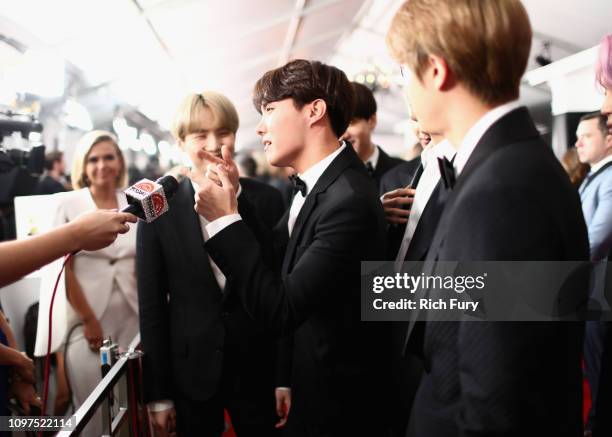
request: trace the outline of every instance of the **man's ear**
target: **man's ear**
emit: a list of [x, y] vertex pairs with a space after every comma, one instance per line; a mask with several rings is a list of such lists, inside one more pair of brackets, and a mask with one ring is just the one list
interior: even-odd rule
[[308, 105], [308, 111], [307, 115], [309, 120], [309, 126], [311, 126], [315, 123], [322, 119], [325, 115], [327, 111], [327, 107], [326, 102], [322, 99], [316, 99]]
[[423, 74], [423, 82], [425, 82], [425, 75], [436, 90], [441, 91], [447, 90], [454, 85], [455, 81], [454, 76], [445, 59], [436, 55], [432, 55], [430, 54], [428, 58], [428, 67]]
[[612, 150], [612, 134], [607, 134], [604, 139], [605, 145], [607, 149]]
[[373, 131], [375, 128], [377, 124], [377, 116], [375, 112], [367, 121], [368, 125], [371, 131]]

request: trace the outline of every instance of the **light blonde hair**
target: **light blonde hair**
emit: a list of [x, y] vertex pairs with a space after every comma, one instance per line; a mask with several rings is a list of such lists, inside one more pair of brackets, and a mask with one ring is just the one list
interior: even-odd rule
[[85, 171], [86, 163], [92, 148], [99, 143], [107, 141], [111, 143], [114, 147], [122, 167], [117, 180], [117, 187], [120, 188], [127, 186], [127, 170], [124, 157], [122, 152], [118, 145], [117, 139], [111, 132], [100, 130], [93, 130], [82, 136], [76, 148], [72, 164], [72, 170], [71, 175], [73, 188], [76, 190], [89, 186], [90, 182], [87, 177]]
[[203, 117], [202, 113], [205, 108], [209, 109], [212, 113], [213, 117], [213, 129], [225, 128], [235, 134], [239, 126], [239, 119], [238, 114], [233, 104], [226, 96], [214, 91], [204, 91], [199, 94], [190, 94], [184, 99], [177, 112], [172, 125], [172, 135], [179, 141], [183, 142], [186, 136], [193, 133], [201, 132], [204, 128], [202, 124]]
[[399, 62], [408, 66], [420, 80], [428, 64], [428, 55], [435, 55], [444, 59], [455, 78], [473, 94], [489, 104], [499, 104], [518, 98], [520, 81], [526, 68], [532, 40], [532, 31], [528, 15], [520, 0], [406, 0], [395, 15], [386, 38], [387, 44], [392, 55]]

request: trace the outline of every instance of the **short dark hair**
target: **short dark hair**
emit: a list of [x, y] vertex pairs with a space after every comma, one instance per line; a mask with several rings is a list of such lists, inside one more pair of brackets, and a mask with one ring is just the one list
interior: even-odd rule
[[59, 151], [53, 151], [45, 154], [45, 164], [44, 166], [46, 170], [50, 171], [53, 167], [55, 162], [61, 161], [63, 157], [63, 153]]
[[352, 119], [362, 119], [369, 120], [377, 111], [377, 103], [371, 90], [366, 86], [357, 82], [351, 82], [355, 95], [355, 105]]
[[599, 120], [598, 121], [598, 127], [602, 133], [605, 139], [608, 134], [607, 121], [607, 117], [601, 114], [601, 112], [593, 112], [583, 115], [579, 120], [579, 122], [595, 119]]
[[343, 135], [352, 118], [354, 103], [354, 94], [353, 89], [344, 72], [337, 68], [317, 61], [300, 60], [292, 60], [283, 66], [267, 72], [258, 80], [254, 88], [253, 103], [257, 111], [261, 113], [261, 106], [269, 103], [291, 98], [298, 110], [305, 105], [317, 99], [323, 99], [327, 106], [327, 113], [334, 133], [339, 137]]

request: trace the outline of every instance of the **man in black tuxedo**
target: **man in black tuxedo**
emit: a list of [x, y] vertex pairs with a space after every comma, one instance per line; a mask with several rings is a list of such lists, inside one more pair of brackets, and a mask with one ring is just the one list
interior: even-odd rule
[[[381, 186], [387, 189], [381, 198], [389, 226], [387, 233], [387, 259], [396, 263], [396, 271], [402, 271], [402, 262], [423, 261], [426, 257], [447, 197], [440, 179], [437, 157], [445, 157], [451, 160], [455, 153], [451, 145], [436, 135], [431, 136], [417, 129], [423, 149], [415, 170], [402, 168], [416, 160], [398, 165], [384, 176]], [[414, 398], [419, 384], [422, 371], [422, 352], [419, 344], [405, 345], [406, 332], [409, 322], [398, 321], [391, 324], [391, 353], [392, 399], [390, 403], [392, 430], [392, 436], [404, 437]], [[424, 327], [419, 323], [419, 330]]]
[[377, 103], [371, 90], [364, 85], [357, 82], [351, 82], [355, 96], [354, 112], [349, 125], [342, 138], [351, 143], [355, 151], [366, 167], [368, 173], [374, 181], [377, 190], [379, 190], [382, 177], [390, 170], [405, 161], [390, 156], [379, 146], [375, 145], [372, 141], [372, 134], [376, 127], [377, 121]]
[[[415, 115], [424, 131], [440, 132], [458, 150], [453, 162], [442, 161], [443, 181], [450, 192], [427, 256], [427, 261], [514, 260], [588, 260], [587, 234], [577, 194], [550, 149], [541, 139], [527, 111], [515, 102], [530, 50], [531, 30], [527, 13], [519, 0], [487, 2], [433, 0], [411, 0], [404, 3], [394, 18], [387, 39], [393, 55], [408, 75], [406, 91]], [[414, 405], [414, 430], [416, 436], [581, 436], [581, 357], [583, 324], [569, 322], [539, 323], [463, 322], [425, 322], [423, 351], [425, 370]], [[411, 321], [408, 342], [417, 334]], [[576, 294], [587, 293], [585, 288], [576, 290]]]
[[[145, 396], [157, 433], [161, 435], [176, 430], [180, 436], [219, 436], [224, 426], [223, 410], [228, 409], [237, 436], [276, 435], [275, 394], [281, 411], [290, 407], [289, 381], [281, 371], [282, 355], [278, 353], [276, 336], [252, 320], [240, 303], [238, 296], [232, 292], [235, 286], [232, 278], [225, 276], [211, 260], [204, 246], [206, 221], [195, 212], [193, 207], [195, 188], [191, 181], [185, 177], [174, 197], [169, 202], [169, 211], [154, 223], [139, 225], [137, 241], [137, 269], [142, 343], [145, 354], [143, 359]], [[173, 132], [182, 148], [192, 161], [194, 170], [205, 175], [207, 165], [214, 162], [200, 158], [198, 151], [205, 150], [218, 160], [221, 155], [221, 147], [231, 155], [238, 126], [238, 116], [231, 102], [223, 95], [209, 91], [188, 96], [176, 116]], [[238, 200], [239, 210], [244, 202], [254, 209], [255, 220], [270, 228], [285, 211], [280, 193], [268, 185], [241, 177]], [[284, 424], [287, 411], [280, 413]], [[238, 176], [236, 172], [232, 177], [238, 185]]]
[[315, 61], [295, 60], [264, 75], [255, 85], [254, 102], [263, 115], [256, 130], [262, 139], [269, 162], [275, 166], [292, 166], [299, 176], [294, 179], [297, 191], [290, 209], [279, 223], [271, 240], [282, 259], [282, 272], [278, 276], [260, 260], [269, 249], [259, 244], [237, 212], [234, 186], [226, 175], [232, 163], [217, 167], [223, 186], [198, 178], [201, 189], [196, 196], [196, 209], [211, 222], [206, 248], [224, 273], [233, 278], [235, 285], [233, 290], [256, 321], [280, 333], [293, 333], [292, 407], [287, 428], [296, 436], [336, 436], [379, 435], [386, 424], [382, 412], [386, 409], [384, 355], [388, 338], [381, 325], [360, 323], [360, 261], [380, 259], [384, 256], [384, 215], [379, 199], [362, 163], [349, 145], [339, 143], [338, 139], [348, 126], [352, 112], [353, 91], [344, 73], [336, 68]]

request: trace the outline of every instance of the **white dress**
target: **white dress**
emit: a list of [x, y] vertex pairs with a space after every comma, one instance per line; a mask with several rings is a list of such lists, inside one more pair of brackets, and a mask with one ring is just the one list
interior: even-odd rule
[[[106, 248], [96, 251], [81, 251], [74, 256], [73, 269], [83, 293], [101, 326], [104, 338], [109, 337], [123, 349], [127, 349], [132, 339], [138, 332], [138, 304], [135, 265], [136, 243], [136, 224], [130, 224], [130, 231], [119, 235], [114, 243]], [[67, 373], [72, 391], [73, 402], [76, 409], [81, 405], [101, 380], [100, 360], [98, 352], [91, 351], [83, 333], [82, 325], [72, 329], [81, 322], [67, 300], [65, 290], [65, 283], [62, 279], [55, 298], [53, 322], [52, 353], [67, 343], [67, 348], [65, 360]], [[57, 194], [61, 197], [54, 222], [58, 225], [69, 222], [84, 212], [95, 210], [96, 206], [88, 188]], [[46, 355], [47, 342], [49, 302], [53, 287], [50, 280], [43, 280], [40, 303], [36, 355]], [[101, 426], [100, 415], [95, 416], [82, 435], [100, 435]], [[117, 201], [120, 209], [127, 204], [123, 191], [117, 191]]]

